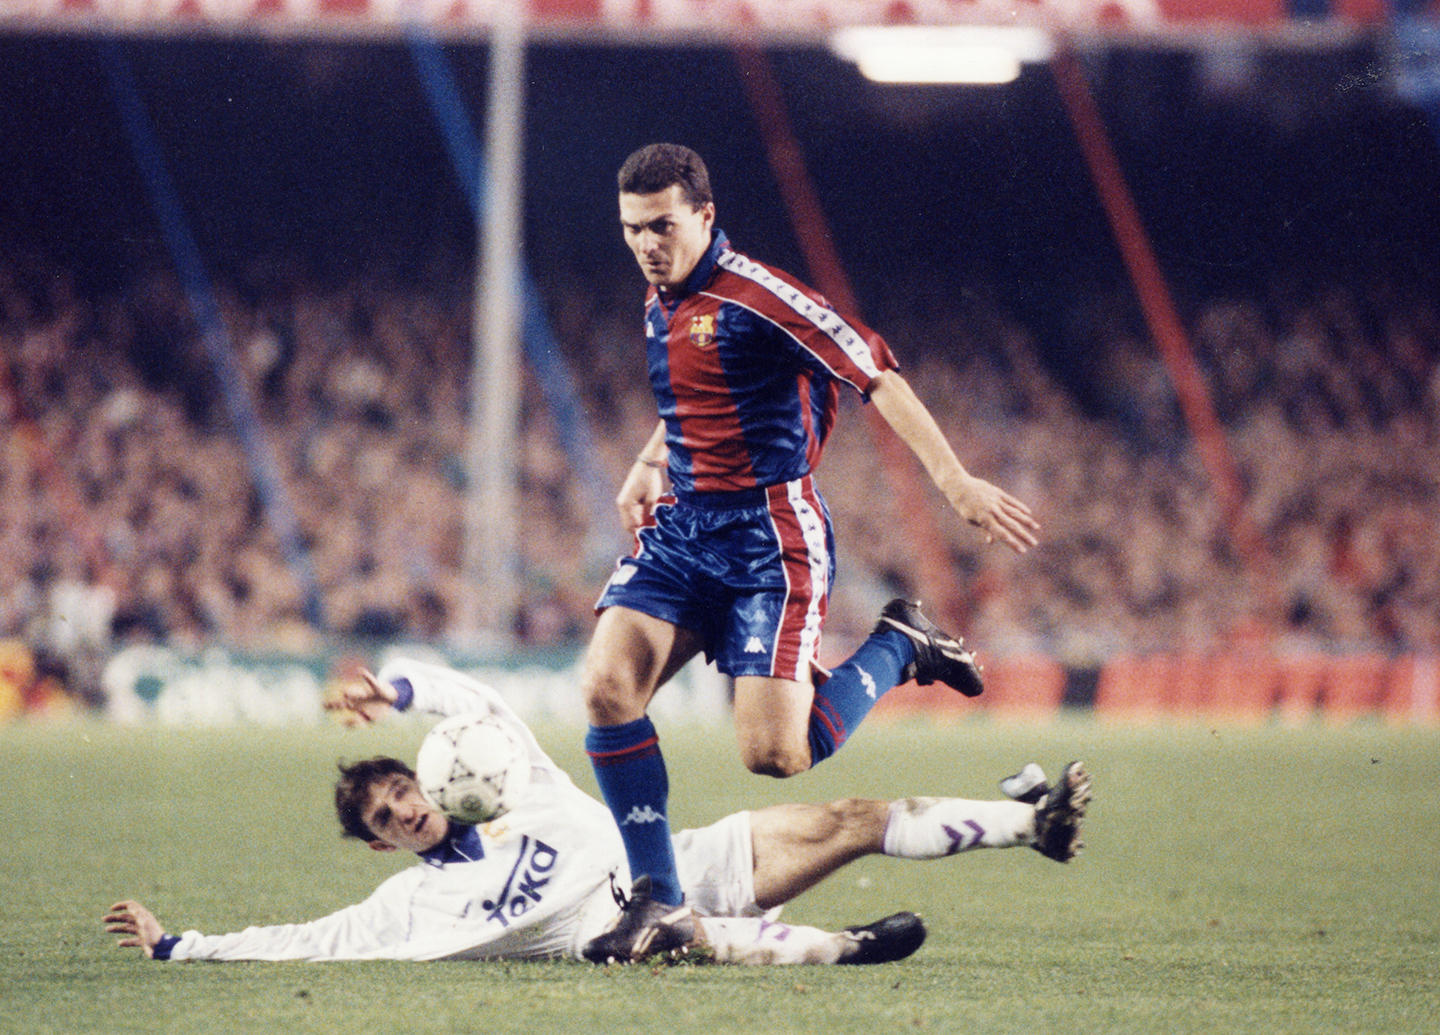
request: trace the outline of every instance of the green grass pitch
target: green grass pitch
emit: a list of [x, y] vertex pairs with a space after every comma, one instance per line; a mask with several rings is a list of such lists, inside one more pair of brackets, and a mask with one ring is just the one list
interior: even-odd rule
[[[743, 773], [729, 731], [662, 729], [672, 780], [672, 819], [694, 826], [738, 808], [782, 801], [917, 794], [995, 797], [997, 779], [1033, 757], [1051, 770], [1074, 756], [1087, 760], [1096, 781], [1086, 854], [1065, 868], [1022, 848], [922, 863], [869, 858], [788, 907], [789, 920], [836, 927], [911, 908], [927, 917], [931, 939], [910, 961], [871, 968], [594, 968], [580, 964], [158, 964], [114, 945], [98, 920], [110, 902], [131, 895], [151, 906], [172, 931], [191, 926], [210, 932], [311, 918], [359, 899], [405, 861], [339, 839], [329, 800], [334, 761], [383, 751], [412, 756], [421, 728], [405, 722], [355, 734], [334, 728], [185, 731], [82, 725], [0, 728], [5, 791], [0, 797], [0, 1032], [708, 1032], [1059, 1032], [1392, 1033], [1440, 1031], [1440, 732], [1361, 726], [1121, 728], [1076, 718], [1040, 725], [871, 723], [819, 770], [783, 783]], [[541, 728], [541, 740], [586, 788], [594, 788], [574, 728]]]

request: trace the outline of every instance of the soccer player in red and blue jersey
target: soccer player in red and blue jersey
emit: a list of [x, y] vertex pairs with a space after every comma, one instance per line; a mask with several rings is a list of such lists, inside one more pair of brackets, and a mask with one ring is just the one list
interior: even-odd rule
[[828, 677], [817, 674], [816, 656], [835, 564], [831, 520], [812, 478], [834, 420], [842, 384], [860, 393], [912, 449], [957, 513], [988, 537], [1022, 553], [1037, 542], [1038, 525], [1026, 504], [964, 469], [934, 420], [903, 378], [884, 339], [857, 320], [837, 313], [824, 298], [792, 277], [736, 252], [717, 226], [707, 168], [697, 153], [676, 144], [652, 144], [630, 155], [619, 172], [619, 213], [625, 239], [650, 286], [644, 310], [648, 373], [661, 418], [622, 485], [617, 501], [625, 527], [636, 534], [635, 553], [619, 562], [597, 605], [599, 620], [583, 666], [582, 683], [590, 725], [585, 743], [603, 796], [621, 829], [633, 877], [648, 878], [650, 894], [632, 898], [612, 929], [588, 944], [587, 959], [624, 961], [672, 947], [656, 941], [685, 936], [686, 922], [667, 821], [668, 777], [647, 707], [658, 688], [700, 651], [734, 680], [734, 717], [744, 763], [754, 772], [783, 777], [809, 769], [838, 749], [885, 691], [907, 680], [943, 682], [972, 697], [982, 689], [973, 656], [905, 599], [890, 602], [867, 641]]

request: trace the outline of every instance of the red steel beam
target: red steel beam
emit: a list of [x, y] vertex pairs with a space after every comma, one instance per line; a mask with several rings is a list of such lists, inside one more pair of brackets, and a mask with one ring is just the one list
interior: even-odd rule
[[1212, 402], [1209, 387], [1196, 360], [1190, 338], [1178, 314], [1091, 91], [1074, 55], [1063, 51], [1050, 62], [1057, 85], [1135, 289], [1148, 326], [1175, 389], [1185, 421], [1194, 439], [1230, 533], [1273, 620], [1279, 617], [1281, 597], [1277, 564], [1261, 531], [1247, 511], [1241, 477]]
[[[766, 56], [755, 46], [740, 46], [733, 51], [744, 87], [756, 117], [769, 161], [807, 267], [815, 285], [840, 312], [860, 313], [848, 276], [832, 242], [830, 230], [791, 124], [782, 94]], [[873, 407], [866, 407], [867, 426], [889, 487], [893, 512], [920, 559], [915, 588], [953, 628], [963, 628], [969, 618], [967, 602], [956, 579], [954, 564], [943, 533], [932, 509], [923, 505], [926, 490], [918, 461]]]

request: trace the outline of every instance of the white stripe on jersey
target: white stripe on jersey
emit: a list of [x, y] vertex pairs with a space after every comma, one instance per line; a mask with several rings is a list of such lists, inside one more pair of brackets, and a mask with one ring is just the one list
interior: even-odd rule
[[[726, 250], [716, 260], [721, 267], [764, 288], [798, 315], [810, 323], [830, 339], [872, 380], [880, 375], [869, 346], [848, 322], [833, 310], [821, 305], [756, 262], [732, 250]], [[750, 309], [738, 301], [708, 292], [702, 293]], [[863, 391], [865, 386], [858, 385], [831, 369], [832, 373]], [[797, 342], [813, 354], [812, 350], [797, 338]], [[774, 323], [766, 314], [756, 312], [760, 316]], [[817, 355], [818, 359], [829, 369], [829, 364]]]

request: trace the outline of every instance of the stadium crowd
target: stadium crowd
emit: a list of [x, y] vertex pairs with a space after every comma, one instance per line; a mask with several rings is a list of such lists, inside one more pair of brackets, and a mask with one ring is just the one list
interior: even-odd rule
[[[41, 675], [68, 671], [76, 688], [113, 644], [134, 641], [306, 651], [330, 634], [443, 641], [460, 613], [465, 427], [469, 370], [469, 272], [457, 261], [405, 276], [378, 271], [326, 279], [295, 263], [262, 263], [220, 288], [220, 310], [268, 451], [314, 568], [312, 601], [267, 517], [280, 502], [263, 494], [174, 276], [153, 270], [106, 288], [84, 288], [63, 265], [12, 250], [0, 257], [0, 641], [5, 641], [0, 714], [39, 700]], [[985, 294], [933, 286], [930, 302], [876, 322], [967, 464], [1032, 503], [1044, 527], [1041, 547], [1023, 558], [985, 547], [959, 521], [941, 518], [968, 611], [966, 634], [990, 652], [1043, 651], [1078, 665], [1121, 651], [1216, 645], [1263, 624], [1298, 643], [1395, 651], [1440, 649], [1440, 342], [1436, 296], [1392, 285], [1273, 284], [1243, 296], [1218, 295], [1189, 306], [1187, 323], [1279, 580], [1268, 592], [1232, 542], [1156, 351], [1122, 303], [1098, 299], [1084, 363], [1060, 367], [1038, 333]], [[523, 605], [516, 633], [526, 645], [567, 645], [583, 636], [610, 558], [577, 564], [578, 544], [619, 535], [615, 515], [589, 509], [532, 376], [522, 399]], [[631, 282], [597, 285], [577, 278], [548, 285], [553, 319], [594, 429], [597, 467], [617, 484], [654, 420], [649, 391], [636, 374], [638, 307]], [[827, 635], [833, 652], [864, 635], [884, 599], [918, 588], [913, 553], [890, 532], [905, 501], [893, 499], [860, 421], [836, 434], [821, 479], [845, 547]]]

